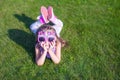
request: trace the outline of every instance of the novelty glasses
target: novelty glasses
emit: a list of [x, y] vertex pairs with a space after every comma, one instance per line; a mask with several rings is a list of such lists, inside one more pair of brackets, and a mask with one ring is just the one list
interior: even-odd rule
[[45, 42], [43, 41], [47, 42], [45, 41], [51, 42], [55, 40], [56, 40], [55, 33], [50, 31], [51, 32], [45, 31], [47, 32], [41, 31], [38, 33], [38, 42]]

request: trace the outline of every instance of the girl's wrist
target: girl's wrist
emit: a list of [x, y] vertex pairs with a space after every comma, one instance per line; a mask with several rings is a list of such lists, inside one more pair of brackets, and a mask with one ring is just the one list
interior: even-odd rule
[[52, 52], [52, 48], [49, 48], [48, 52], [50, 52], [48, 53]]
[[45, 49], [44, 53], [47, 54], [47, 51]]

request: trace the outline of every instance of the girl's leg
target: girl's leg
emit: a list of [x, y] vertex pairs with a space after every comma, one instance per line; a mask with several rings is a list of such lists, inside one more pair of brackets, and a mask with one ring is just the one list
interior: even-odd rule
[[41, 11], [41, 15], [37, 17], [38, 20], [32, 24], [30, 26], [31, 31], [32, 31], [35, 35], [37, 31], [40, 26], [44, 24], [49, 22], [47, 18], [48, 14], [46, 7], [42, 6], [40, 10]]
[[51, 22], [55, 24], [53, 27], [56, 31], [58, 36], [59, 37], [60, 37], [60, 33], [62, 29], [63, 25], [63, 23], [60, 19], [56, 19], [58, 18], [54, 15], [53, 9], [50, 5], [48, 8], [48, 18]]
[[38, 19], [37, 21], [31, 24], [30, 27], [30, 29], [35, 35], [36, 33], [39, 28], [43, 23], [41, 23]]
[[58, 37], [60, 37], [60, 33], [63, 27], [63, 22], [59, 19], [57, 19], [52, 23], [56, 24], [52, 26], [56, 31]]
[[41, 17], [40, 18], [40, 22], [41, 20], [42, 19], [43, 19], [44, 22], [42, 23], [48, 23], [49, 22], [47, 16], [48, 18], [48, 12], [46, 7], [44, 6], [42, 6], [41, 9], [40, 8], [42, 18]]

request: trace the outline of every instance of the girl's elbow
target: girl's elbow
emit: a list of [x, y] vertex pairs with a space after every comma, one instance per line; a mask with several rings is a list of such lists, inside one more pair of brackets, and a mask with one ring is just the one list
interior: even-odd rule
[[44, 63], [37, 62], [35, 63], [39, 66], [43, 66]]
[[60, 59], [54, 62], [55, 64], [59, 64], [61, 60]]

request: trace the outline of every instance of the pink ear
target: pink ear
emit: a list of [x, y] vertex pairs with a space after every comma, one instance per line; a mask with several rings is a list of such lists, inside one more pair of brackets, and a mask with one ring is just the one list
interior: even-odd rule
[[40, 35], [41, 35], [41, 31], [37, 33], [39, 34]]
[[41, 35], [44, 34], [43, 31], [41, 31], [37, 34]]
[[42, 30], [42, 34], [45, 34], [44, 30], [43, 32]]
[[55, 32], [49, 32], [46, 34], [51, 35], [55, 35]]
[[49, 35], [51, 35], [51, 32], [46, 33]]
[[55, 35], [55, 32], [52, 32], [53, 35]]

